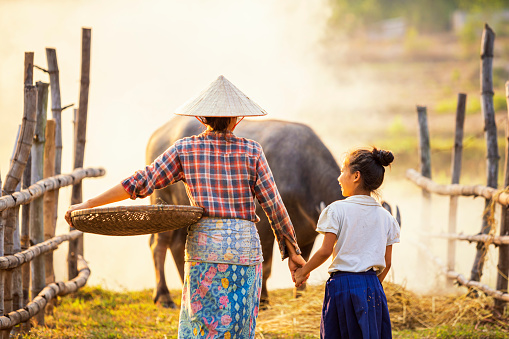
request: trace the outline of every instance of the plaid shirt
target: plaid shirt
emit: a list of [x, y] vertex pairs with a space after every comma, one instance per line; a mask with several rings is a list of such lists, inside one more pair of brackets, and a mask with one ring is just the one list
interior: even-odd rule
[[204, 216], [222, 218], [236, 218], [256, 222], [260, 220], [255, 211], [255, 197], [256, 197], [267, 216], [277, 240], [283, 260], [288, 256], [284, 239], [287, 238], [294, 246], [298, 254], [301, 253], [297, 243], [293, 226], [276, 186], [274, 179], [260, 144], [252, 140], [237, 137], [231, 133], [219, 133], [206, 131], [199, 135], [184, 138], [177, 141], [155, 160], [151, 165], [147, 166], [122, 182], [123, 187], [130, 195], [132, 199], [143, 198], [153, 193], [155, 189], [161, 189], [180, 180], [184, 182], [191, 205], [204, 207]]

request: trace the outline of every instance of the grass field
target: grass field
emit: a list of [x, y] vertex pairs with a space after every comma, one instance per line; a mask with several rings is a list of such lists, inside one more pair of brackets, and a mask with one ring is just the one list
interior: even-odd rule
[[[86, 287], [74, 295], [60, 299], [52, 314], [46, 316], [46, 326], [36, 326], [25, 338], [177, 338], [179, 310], [165, 309], [153, 304], [150, 290], [135, 292], [113, 292], [97, 287]], [[462, 295], [437, 296], [417, 295], [396, 284], [384, 283], [393, 327], [394, 338], [506, 338], [509, 334], [509, 315], [494, 317], [491, 311], [493, 300], [485, 297], [472, 299]], [[271, 291], [271, 306], [259, 313], [256, 338], [319, 338], [319, 325], [323, 294], [323, 286], [309, 286], [301, 298], [294, 299], [292, 289], [282, 289]], [[173, 296], [178, 296], [180, 291], [173, 291]]]

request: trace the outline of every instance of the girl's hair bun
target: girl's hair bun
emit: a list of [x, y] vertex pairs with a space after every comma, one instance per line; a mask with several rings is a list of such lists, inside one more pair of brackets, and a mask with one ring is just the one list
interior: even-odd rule
[[394, 159], [394, 155], [391, 151], [381, 150], [376, 149], [378, 148], [373, 148], [372, 153], [372, 154], [376, 161], [380, 163], [383, 167], [387, 166], [392, 163]]

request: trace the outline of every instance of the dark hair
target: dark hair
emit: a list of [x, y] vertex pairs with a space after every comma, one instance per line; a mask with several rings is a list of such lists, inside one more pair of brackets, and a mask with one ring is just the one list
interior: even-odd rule
[[351, 152], [347, 155], [345, 164], [349, 167], [351, 173], [360, 172], [362, 181], [362, 187], [370, 192], [376, 191], [380, 187], [383, 182], [385, 170], [385, 167], [392, 163], [394, 159], [392, 151], [380, 150], [375, 147], [371, 150], [367, 149], [358, 149]]
[[230, 123], [230, 122], [232, 118], [230, 117], [201, 117], [201, 120], [207, 125], [211, 127], [213, 131], [221, 132], [225, 132]]

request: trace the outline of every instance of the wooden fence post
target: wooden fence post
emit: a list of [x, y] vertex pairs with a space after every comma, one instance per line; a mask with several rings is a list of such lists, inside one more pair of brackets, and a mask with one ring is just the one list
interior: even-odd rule
[[[19, 183], [29, 155], [35, 129], [37, 91], [34, 86], [25, 86], [24, 91], [24, 114], [19, 137], [11, 165], [3, 186], [3, 195], [9, 195], [15, 192], [15, 189]], [[3, 212], [5, 232], [3, 242], [2, 252], [0, 256], [8, 255], [12, 255], [13, 248], [12, 237], [14, 224], [16, 219], [14, 213], [15, 211], [12, 207]], [[12, 272], [0, 270], [0, 272], [3, 277], [1, 289], [3, 289], [2, 297], [3, 311], [5, 313], [12, 311]], [[2, 338], [8, 338], [10, 331], [6, 330], [2, 332]]]
[[[485, 23], [482, 40], [481, 51], [481, 107], [485, 123], [485, 131], [487, 146], [487, 187], [497, 188], [498, 184], [498, 159], [499, 161], [497, 134], [493, 99], [492, 62], [493, 64], [495, 32]], [[477, 244], [477, 250], [474, 262], [472, 267], [470, 280], [479, 281], [481, 277], [487, 250], [485, 243], [481, 242]], [[488, 220], [489, 216], [485, 212], [482, 223], [481, 234], [489, 234], [491, 226]], [[490, 205], [491, 199], [486, 199], [485, 204], [486, 209]]]
[[[56, 50], [52, 48], [46, 48], [46, 52], [48, 67], [48, 71], [50, 79], [51, 104], [52, 118], [55, 122], [55, 126], [54, 145], [55, 149], [54, 154], [54, 160], [50, 161], [54, 163], [54, 170], [53, 175], [57, 175], [61, 174], [62, 142], [62, 133], [61, 112], [62, 114], [60, 87], [59, 76], [59, 71], [57, 59]], [[50, 229], [53, 229], [53, 237], [57, 221], [58, 213], [59, 190], [55, 190], [47, 193], [48, 199], [51, 196], [54, 201], [54, 209]], [[50, 267], [50, 271], [47, 271], [47, 278], [49, 272], [49, 278], [54, 280], [53, 265], [51, 262]], [[53, 255], [49, 253], [47, 257], [49, 261], [49, 257]]]
[[[455, 137], [454, 146], [452, 157], [452, 175], [451, 184], [458, 184], [461, 173], [461, 166], [463, 142], [464, 127], [466, 103], [466, 94], [460, 93], [458, 96], [456, 116]], [[450, 199], [448, 233], [451, 234], [456, 234], [458, 196], [451, 196]], [[454, 271], [455, 269], [456, 240], [450, 239], [448, 243], [447, 262], [448, 270]], [[448, 277], [447, 282], [448, 287], [452, 287], [454, 283], [455, 279], [449, 278]]]
[[[81, 77], [80, 88], [79, 107], [77, 120], [74, 159], [74, 169], [83, 167], [84, 159], [84, 151], [86, 139], [86, 129], [88, 106], [88, 100], [90, 77], [90, 62], [91, 40], [91, 29], [87, 28], [82, 28], [82, 45], [81, 68]], [[77, 276], [77, 254], [83, 255], [83, 235], [76, 240], [69, 242], [68, 269], [68, 274], [70, 280]], [[82, 202], [82, 187], [81, 182], [73, 186], [72, 193], [71, 204], [76, 204]]]
[[[55, 176], [55, 120], [48, 120], [46, 127], [46, 141], [44, 151], [44, 169], [43, 174], [44, 178]], [[59, 190], [53, 190], [44, 193], [44, 240], [49, 240], [55, 236], [56, 220], [56, 211], [55, 206], [57, 202], [55, 198], [55, 194], [53, 194]], [[55, 281], [53, 266], [53, 250], [45, 255], [46, 285], [47, 285]]]
[[[458, 104], [456, 108], [456, 127], [454, 139], [454, 148], [452, 154], [451, 179], [451, 184], [459, 184], [461, 173], [461, 156], [463, 152], [463, 129], [465, 122], [465, 110], [467, 99], [467, 95], [462, 93], [458, 94]], [[449, 206], [449, 225], [448, 230], [450, 234], [456, 233], [456, 218], [458, 210], [458, 196], [454, 195], [450, 197]], [[456, 240], [450, 239], [447, 244], [447, 267], [450, 271], [454, 271], [454, 264], [456, 261]], [[455, 279], [447, 278], [447, 287], [453, 287]]]
[[[37, 82], [36, 86], [38, 91], [37, 114], [37, 124], [35, 134], [34, 143], [32, 151], [32, 182], [34, 183], [43, 179], [44, 159], [44, 150], [47, 113], [48, 92], [49, 84], [40, 82]], [[30, 215], [31, 219], [31, 233], [30, 237], [34, 245], [38, 244], [44, 241], [44, 227], [43, 223], [44, 215], [43, 197], [38, 197], [31, 202], [31, 211]], [[38, 256], [32, 260], [32, 297], [36, 297], [45, 286], [45, 260], [44, 256]], [[44, 310], [41, 310], [36, 316], [37, 324], [44, 325]]]
[[[430, 140], [427, 115], [427, 108], [424, 106], [417, 106], [419, 129], [419, 152], [420, 158], [421, 174], [426, 177], [431, 179], [431, 157]], [[421, 231], [426, 232], [424, 231], [430, 232], [431, 222], [430, 224], [431, 200], [431, 194], [424, 189], [422, 190], [423, 202], [421, 217]]]
[[[496, 289], [507, 293], [508, 289], [508, 281], [507, 277], [509, 274], [509, 245], [499, 245], [499, 252], [498, 263], [497, 265], [498, 271]], [[505, 174], [504, 187], [509, 187], [509, 120], [506, 121], [506, 134], [505, 157], [504, 176]], [[509, 215], [508, 210], [509, 206], [502, 206], [501, 209], [500, 236], [505, 236], [509, 235]], [[502, 314], [507, 303], [499, 300], [495, 300], [495, 310]], [[509, 80], [505, 85], [507, 105], [508, 105], [508, 120], [509, 118]]]
[[[30, 204], [24, 204], [21, 208], [21, 251], [27, 250], [30, 246]], [[26, 262], [21, 266], [22, 272], [23, 300], [23, 308], [30, 302], [30, 293], [29, 295], [30, 287], [31, 274], [30, 269], [30, 262]], [[29, 155], [25, 169], [23, 173], [22, 182], [22, 189], [27, 189], [31, 184], [31, 156]], [[22, 331], [28, 332], [31, 326], [30, 321], [26, 321], [22, 326]]]

